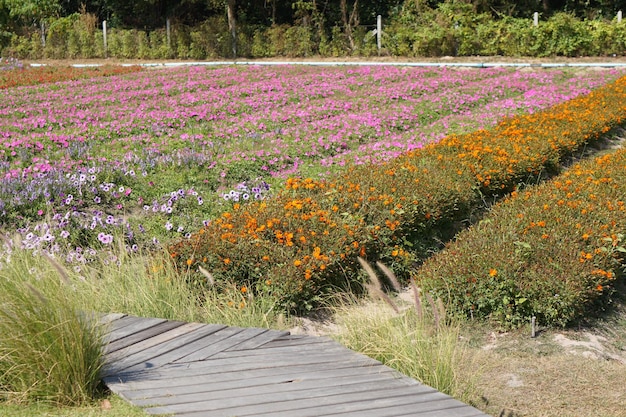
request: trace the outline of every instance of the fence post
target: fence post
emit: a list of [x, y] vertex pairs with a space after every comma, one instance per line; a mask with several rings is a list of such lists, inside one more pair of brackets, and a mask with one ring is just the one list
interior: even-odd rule
[[377, 15], [377, 30], [376, 28], [377, 44], [378, 54], [380, 55], [381, 50], [382, 46], [382, 17], [381, 15]]
[[107, 58], [107, 26], [106, 21], [105, 19], [102, 23], [103, 33], [103, 39], [104, 53], [104, 57]]
[[171, 48], [171, 32], [170, 19], [168, 18], [166, 18], [166, 29], [167, 43], [168, 49]]
[[617, 14], [617, 23], [621, 23], [622, 19], [622, 12], [620, 9]]
[[534, 12], [533, 17], [533, 24], [534, 26], [538, 26], [539, 15], [538, 12]]

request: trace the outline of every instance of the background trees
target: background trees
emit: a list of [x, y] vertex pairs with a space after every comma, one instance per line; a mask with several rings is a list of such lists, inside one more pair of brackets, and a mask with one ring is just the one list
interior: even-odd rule
[[[114, 38], [110, 46], [123, 48], [122, 57], [197, 58], [244, 56], [262, 57], [285, 54], [284, 43], [292, 48], [286, 53], [296, 56], [320, 55], [373, 54], [370, 32], [375, 28], [377, 14], [384, 17], [385, 42], [391, 54], [452, 54], [507, 53], [500, 44], [512, 36], [519, 46], [513, 54], [542, 53], [548, 38], [562, 44], [558, 53], [573, 55], [579, 53], [591, 42], [604, 42], [608, 39], [617, 39], [617, 46], [611, 46], [611, 53], [620, 53], [623, 34], [613, 28], [596, 28], [592, 26], [614, 19], [618, 10], [626, 10], [626, 0], [330, 0], [15, 0], [0, 0], [0, 53], [7, 47], [16, 56], [86, 56], [101, 56], [106, 55], [100, 46], [87, 44], [104, 20], [112, 31], [127, 31], [120, 40]], [[543, 21], [555, 18], [555, 23], [542, 34], [533, 34], [535, 46], [528, 47], [527, 22], [513, 19], [532, 19], [533, 12], [539, 12]], [[56, 50], [46, 52], [46, 45], [49, 35], [53, 35]], [[174, 39], [164, 33], [167, 20], [171, 25]], [[599, 39], [592, 39], [582, 32], [594, 29]], [[569, 33], [577, 37], [572, 41], [559, 38]], [[65, 40], [74, 43], [72, 47], [60, 45]], [[158, 51], [155, 56], [149, 49]]]

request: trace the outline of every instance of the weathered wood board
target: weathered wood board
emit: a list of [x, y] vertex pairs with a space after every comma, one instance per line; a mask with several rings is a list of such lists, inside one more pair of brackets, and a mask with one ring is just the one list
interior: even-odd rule
[[151, 414], [162, 414], [191, 417], [199, 416], [214, 417], [255, 416], [290, 417], [349, 416], [360, 417], [411, 416], [434, 417], [488, 417], [480, 411], [401, 374], [377, 361], [347, 349], [329, 338], [295, 335], [282, 331], [252, 328], [241, 328], [212, 324], [186, 323], [157, 319], [149, 319], [116, 314], [104, 316], [101, 321], [106, 328], [105, 365], [102, 372], [103, 380], [112, 391]]

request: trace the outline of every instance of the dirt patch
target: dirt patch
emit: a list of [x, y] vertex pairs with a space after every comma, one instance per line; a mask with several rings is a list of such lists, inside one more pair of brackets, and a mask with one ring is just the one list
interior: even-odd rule
[[569, 338], [564, 334], [558, 333], [554, 335], [554, 339], [559, 345], [563, 347], [565, 352], [570, 354], [579, 355], [587, 358], [594, 359], [613, 360], [626, 365], [626, 355], [622, 352], [616, 352], [608, 346], [608, 340], [604, 337], [585, 331], [575, 336], [583, 340], [576, 340]]

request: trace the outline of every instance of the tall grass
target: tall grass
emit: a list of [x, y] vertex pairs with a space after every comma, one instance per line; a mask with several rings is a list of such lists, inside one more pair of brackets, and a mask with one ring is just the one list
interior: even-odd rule
[[204, 270], [209, 285], [198, 286], [191, 283], [189, 270], [178, 270], [167, 252], [163, 252], [129, 255], [122, 247], [114, 254], [110, 254], [94, 264], [73, 275], [78, 283], [78, 290], [82, 295], [85, 309], [105, 313], [111, 312], [124, 313], [141, 317], [154, 317], [191, 322], [216, 323], [232, 326], [269, 328], [274, 327], [283, 327], [285, 323], [282, 310], [273, 308], [277, 303], [275, 298], [261, 288], [254, 290], [227, 283], [220, 283], [219, 290], [214, 284], [210, 286], [211, 274]]
[[[465, 347], [460, 343], [460, 325], [446, 318], [443, 306], [435, 304], [430, 296], [423, 300], [418, 288], [413, 285], [413, 295], [410, 302], [387, 295], [383, 290], [384, 286], [376, 276], [372, 268], [362, 263], [370, 278], [370, 284], [365, 284], [372, 296], [382, 299], [382, 302], [370, 302], [357, 308], [345, 306], [335, 309], [335, 316], [338, 326], [336, 337], [341, 343], [349, 348], [367, 355], [400, 372], [453, 397], [469, 402], [473, 394], [472, 381], [463, 380], [459, 372], [466, 357]], [[389, 277], [390, 270], [384, 273]], [[378, 265], [384, 271], [384, 265]]]
[[280, 310], [274, 309], [275, 300], [268, 294], [232, 286], [232, 291], [210, 287], [199, 291], [187, 283], [185, 271], [177, 271], [166, 252], [129, 256], [123, 248], [115, 248], [97, 261], [77, 269], [67, 269], [57, 259], [14, 248], [8, 259], [0, 260], [0, 402], [21, 403], [41, 402], [73, 406], [86, 404], [98, 395], [99, 373], [104, 359], [102, 353], [102, 328], [98, 327], [95, 313], [119, 312], [142, 317], [155, 317], [192, 322], [216, 323], [246, 327], [284, 327], [286, 323]]
[[0, 270], [0, 400], [15, 402], [27, 402], [36, 401], [64, 405], [76, 405], [85, 403], [96, 394], [99, 383], [98, 374], [103, 363], [100, 334], [95, 322], [79, 312], [75, 290], [66, 276], [61, 275], [49, 264], [23, 253], [14, 253], [10, 262], [6, 262]]

